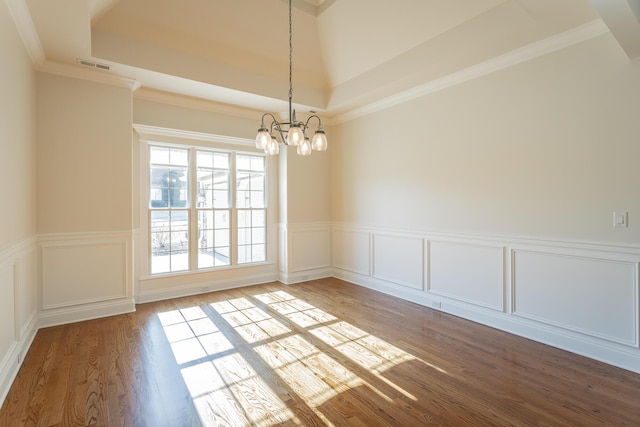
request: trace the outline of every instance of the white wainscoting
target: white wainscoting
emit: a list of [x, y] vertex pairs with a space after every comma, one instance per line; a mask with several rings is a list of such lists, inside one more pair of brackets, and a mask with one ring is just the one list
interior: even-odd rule
[[[516, 238], [505, 236], [484, 236], [370, 227], [340, 223], [332, 226], [333, 276], [477, 322], [640, 373], [640, 286], [639, 282], [640, 246], [618, 246], [607, 244]], [[417, 276], [424, 270], [424, 282]]]
[[39, 237], [39, 275], [41, 303], [40, 326], [49, 326], [135, 311], [132, 284], [132, 232], [110, 232], [106, 233], [72, 234], [68, 235], [48, 235]]
[[342, 229], [334, 227], [332, 231], [332, 246], [331, 250], [332, 256], [332, 265], [336, 268], [364, 276], [371, 276], [371, 245], [370, 247], [371, 233], [365, 230]]
[[568, 330], [638, 348], [638, 294], [637, 261], [625, 254], [609, 253], [596, 254], [592, 251], [554, 251], [555, 253], [524, 250], [513, 250], [513, 311], [515, 315]]
[[490, 242], [472, 242], [449, 240], [428, 240], [429, 253], [428, 262], [430, 266], [429, 270], [428, 291], [434, 294], [500, 311], [505, 311], [505, 279], [504, 246]]
[[299, 282], [331, 276], [331, 225], [327, 223], [304, 223], [284, 224], [280, 223], [279, 227], [280, 281], [286, 284]]
[[401, 285], [420, 290], [424, 290], [424, 248], [423, 250], [424, 239], [418, 237], [384, 233], [372, 233], [372, 255], [373, 277], [379, 279]]
[[24, 241], [0, 253], [0, 406], [4, 400], [37, 331], [37, 301], [35, 272], [36, 268], [36, 249], [35, 238]]

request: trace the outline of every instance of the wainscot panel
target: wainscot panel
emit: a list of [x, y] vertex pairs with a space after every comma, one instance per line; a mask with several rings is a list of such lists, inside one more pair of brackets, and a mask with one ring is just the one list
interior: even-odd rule
[[428, 291], [435, 294], [452, 298], [496, 310], [504, 311], [505, 270], [504, 255], [504, 246], [497, 244], [483, 244], [454, 241], [430, 240], [429, 245], [429, 274]]
[[367, 231], [362, 231], [342, 229], [336, 229], [334, 228], [332, 232], [332, 265], [337, 268], [366, 276], [370, 276], [371, 272], [370, 261], [370, 233]]
[[594, 253], [576, 254], [575, 251], [560, 253], [513, 250], [513, 286], [514, 310], [515, 315], [576, 332], [636, 347], [638, 346], [638, 288], [637, 263], [625, 256], [608, 253], [599, 255]]
[[424, 289], [424, 242], [422, 238], [389, 234], [373, 233], [373, 243], [372, 247], [373, 255], [373, 277], [412, 288], [420, 290]]
[[130, 312], [135, 310], [133, 297], [131, 256], [132, 232], [115, 232], [113, 233], [102, 233], [42, 236], [39, 240], [39, 276], [42, 298], [42, 311], [40, 319], [41, 325], [47, 326]]
[[295, 283], [329, 276], [331, 268], [331, 226], [327, 223], [294, 223], [290, 224], [279, 224], [280, 236], [280, 281], [286, 284]]

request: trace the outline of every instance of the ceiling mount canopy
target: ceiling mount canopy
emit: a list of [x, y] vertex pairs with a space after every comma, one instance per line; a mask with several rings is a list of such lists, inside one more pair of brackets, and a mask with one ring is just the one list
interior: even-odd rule
[[[292, 76], [293, 67], [292, 64], [292, 0], [289, 0], [289, 89], [288, 98], [289, 112], [288, 121], [278, 121], [272, 113], [266, 113], [262, 115], [261, 124], [256, 139], [256, 148], [264, 150], [268, 155], [277, 155], [279, 152], [279, 144], [297, 146], [297, 154], [302, 155], [309, 155], [314, 151], [325, 151], [327, 148], [327, 141], [326, 136], [321, 124], [321, 120], [318, 115], [312, 114], [305, 122], [296, 120], [296, 113], [292, 106], [293, 91]], [[312, 119], [316, 119], [319, 122], [311, 141], [307, 135], [307, 131], [310, 129], [309, 124]], [[265, 125], [265, 118], [270, 118], [272, 121], [268, 128]]]

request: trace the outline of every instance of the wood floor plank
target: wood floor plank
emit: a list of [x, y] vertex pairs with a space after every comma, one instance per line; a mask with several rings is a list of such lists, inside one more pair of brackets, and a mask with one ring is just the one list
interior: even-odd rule
[[273, 283], [139, 305], [135, 313], [39, 330], [0, 412], [0, 426], [278, 426], [501, 426], [505, 425], [586, 426], [640, 426], [640, 375], [334, 279], [323, 279], [292, 286]]

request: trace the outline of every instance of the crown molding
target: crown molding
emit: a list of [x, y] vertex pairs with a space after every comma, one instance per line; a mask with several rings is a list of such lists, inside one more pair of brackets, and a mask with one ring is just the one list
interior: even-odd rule
[[122, 87], [135, 91], [142, 85], [137, 80], [116, 75], [106, 71], [90, 69], [77, 65], [72, 65], [51, 61], [45, 61], [41, 66], [36, 68], [38, 71], [56, 75], [78, 79], [115, 86]]
[[334, 116], [332, 122], [336, 124], [345, 122], [404, 103], [409, 101], [471, 80], [565, 48], [589, 39], [609, 32], [608, 27], [601, 19], [597, 19], [567, 31], [523, 47], [462, 70], [377, 101], [373, 102], [340, 115]]
[[38, 35], [29, 10], [25, 0], [4, 0], [6, 6], [16, 26], [25, 47], [35, 68], [42, 66], [46, 60], [45, 54]]

